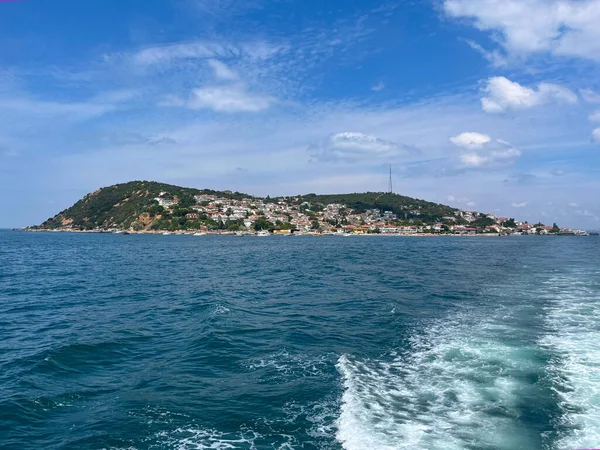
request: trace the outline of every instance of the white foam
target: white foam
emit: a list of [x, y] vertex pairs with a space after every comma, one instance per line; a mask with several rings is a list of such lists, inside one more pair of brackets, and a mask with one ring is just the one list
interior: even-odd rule
[[286, 378], [290, 376], [299, 377], [317, 377], [322, 376], [327, 370], [331, 368], [331, 359], [325, 355], [315, 356], [310, 356], [305, 354], [291, 353], [284, 348], [276, 353], [272, 354], [265, 358], [258, 358], [247, 361], [245, 365], [250, 370], [254, 371], [264, 369], [269, 372], [271, 376], [276, 376]]
[[541, 344], [556, 354], [550, 367], [550, 372], [563, 413], [563, 417], [558, 425], [562, 429], [556, 446], [559, 450], [600, 446], [600, 286], [591, 284], [595, 277], [590, 274], [580, 273], [569, 276], [555, 277], [547, 282], [549, 295], [552, 301], [547, 308], [547, 325], [551, 332], [541, 340]]
[[519, 422], [518, 401], [523, 389], [529, 388], [520, 376], [525, 372], [538, 370], [530, 352], [537, 352], [536, 348], [508, 345], [502, 337], [511, 331], [512, 315], [518, 311], [509, 312], [498, 310], [493, 317], [477, 317], [464, 314], [430, 327], [422, 337], [415, 336], [410, 353], [374, 360], [359, 360], [346, 355], [340, 356], [337, 366], [343, 380], [343, 391], [340, 415], [337, 422], [337, 439], [346, 450], [381, 450], [411, 448], [444, 449], [489, 448], [500, 449], [535, 448], [536, 437]]
[[217, 303], [211, 313], [211, 316], [226, 314], [230, 313], [230, 309], [223, 305], [219, 303]]
[[216, 430], [193, 427], [187, 427], [185, 428], [180, 428], [167, 432], [161, 432], [157, 436], [160, 446], [179, 450], [232, 449], [241, 448], [254, 450], [256, 448], [254, 441], [260, 436], [253, 432], [227, 434]]

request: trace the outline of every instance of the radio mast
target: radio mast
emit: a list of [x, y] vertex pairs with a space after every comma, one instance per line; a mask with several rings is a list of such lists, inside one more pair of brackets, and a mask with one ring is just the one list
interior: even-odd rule
[[390, 165], [389, 173], [389, 177], [388, 192], [389, 194], [393, 193], [392, 175], [392, 166]]

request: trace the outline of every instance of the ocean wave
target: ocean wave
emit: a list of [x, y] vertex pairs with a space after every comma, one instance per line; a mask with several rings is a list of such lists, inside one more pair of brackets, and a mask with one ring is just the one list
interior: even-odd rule
[[261, 435], [250, 430], [243, 430], [233, 433], [227, 433], [212, 429], [206, 429], [193, 426], [178, 428], [174, 430], [160, 432], [154, 437], [155, 443], [150, 443], [148, 448], [152, 449], [165, 448], [181, 450], [222, 449], [256, 449], [255, 441]]
[[600, 443], [600, 301], [598, 285], [593, 289], [591, 278], [584, 273], [576, 276], [556, 277], [547, 282], [547, 293], [552, 300], [547, 308], [547, 323], [550, 333], [541, 339], [540, 344], [555, 354], [549, 366], [550, 376], [563, 413], [557, 425], [560, 435], [554, 448], [564, 449], [597, 447]]
[[294, 378], [317, 377], [323, 376], [328, 371], [333, 370], [332, 365], [333, 363], [331, 358], [325, 355], [317, 356], [309, 356], [304, 354], [292, 353], [285, 349], [283, 349], [264, 358], [258, 358], [250, 360], [245, 363], [246, 368], [252, 371], [262, 371], [264, 374], [264, 378], [272, 379], [283, 378], [281, 379]]
[[337, 368], [342, 377], [343, 389], [338, 426], [337, 438], [345, 450], [385, 450], [409, 448], [446, 449], [527, 449], [539, 447], [539, 438], [520, 421], [521, 403], [535, 390], [527, 380], [529, 374], [541, 371], [539, 349], [534, 346], [527, 346], [522, 342], [510, 344], [500, 337], [510, 331], [510, 322], [502, 311], [491, 317], [458, 316], [432, 326], [421, 336], [415, 335], [411, 351], [401, 354], [392, 354], [380, 359], [360, 359], [344, 354], [338, 359]]

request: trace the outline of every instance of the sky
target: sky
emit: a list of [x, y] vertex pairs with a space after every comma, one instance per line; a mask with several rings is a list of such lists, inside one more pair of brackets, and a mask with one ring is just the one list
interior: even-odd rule
[[600, 227], [600, 0], [327, 0], [96, 0], [24, 0], [0, 2], [0, 190], [3, 199], [0, 227], [18, 227], [40, 223], [100, 187], [133, 180], [153, 180], [191, 187], [242, 191], [255, 195], [290, 195], [306, 193], [337, 193], [387, 190], [390, 165], [396, 193], [506, 217], [588, 229]]

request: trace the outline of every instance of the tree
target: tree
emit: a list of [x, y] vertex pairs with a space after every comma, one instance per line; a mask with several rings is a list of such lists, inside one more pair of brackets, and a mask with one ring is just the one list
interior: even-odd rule
[[135, 221], [131, 224], [131, 228], [135, 231], [141, 231], [144, 227], [145, 226], [141, 223], [137, 221]]
[[503, 222], [502, 225], [503, 227], [510, 228], [516, 228], [517, 226], [513, 217], [508, 220]]
[[266, 230], [274, 228], [273, 224], [263, 217], [260, 218], [254, 222], [253, 226], [256, 231]]
[[558, 224], [554, 223], [551, 231], [552, 233], [556, 233], [556, 234], [560, 233], [560, 228], [556, 225]]
[[181, 208], [177, 207], [179, 208], [174, 209], [172, 215], [175, 217], [183, 217], [187, 215], [188, 213], [193, 212], [193, 210], [186, 208]]
[[196, 203], [195, 197], [189, 194], [183, 194], [179, 197], [178, 206], [180, 208], [189, 208], [195, 205]]
[[318, 230], [320, 227], [319, 222], [317, 220], [313, 220], [311, 224], [311, 229], [316, 230]]
[[494, 220], [488, 217], [481, 217], [479, 218], [473, 222], [473, 226], [477, 227], [478, 228], [484, 228], [495, 224]]
[[285, 230], [294, 230], [295, 228], [295, 226], [293, 224], [289, 223], [282, 223], [279, 227], [280, 229]]
[[146, 211], [149, 213], [150, 217], [154, 217], [158, 215], [161, 215], [165, 211], [164, 207], [161, 206], [157, 204], [151, 205], [153, 206], [148, 207]]

